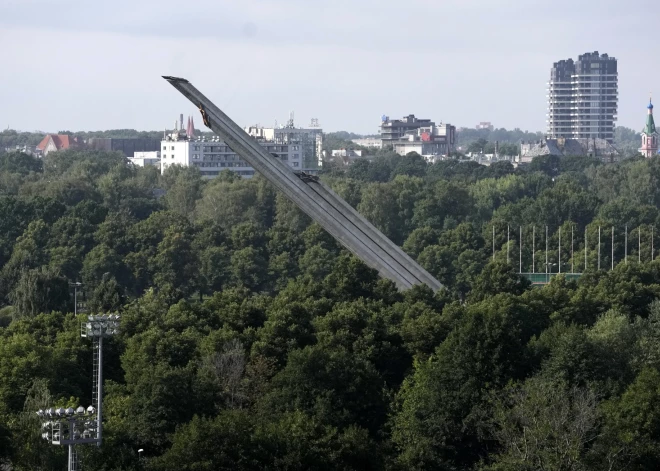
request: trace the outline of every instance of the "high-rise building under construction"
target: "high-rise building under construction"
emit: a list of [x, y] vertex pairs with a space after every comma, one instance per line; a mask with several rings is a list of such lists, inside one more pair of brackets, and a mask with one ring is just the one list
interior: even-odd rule
[[548, 125], [547, 134], [549, 138], [600, 138], [612, 143], [614, 136], [614, 128], [617, 115], [618, 87], [617, 59], [596, 52], [579, 55], [577, 62], [572, 59], [562, 60], [553, 64], [550, 80], [548, 84]]

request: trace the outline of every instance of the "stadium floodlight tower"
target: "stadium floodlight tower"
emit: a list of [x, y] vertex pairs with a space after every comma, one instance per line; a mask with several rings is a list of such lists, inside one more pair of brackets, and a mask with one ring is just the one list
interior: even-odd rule
[[104, 337], [110, 337], [118, 333], [120, 316], [115, 314], [104, 315], [89, 315], [87, 321], [81, 324], [81, 337], [91, 337], [93, 340], [93, 392], [92, 397], [93, 401], [96, 405], [96, 440], [97, 446], [101, 446], [102, 440], [102, 405], [103, 385], [102, 350]]
[[68, 471], [76, 471], [79, 469], [77, 455], [75, 448], [76, 444], [98, 443], [97, 432], [96, 410], [93, 406], [89, 406], [86, 410], [82, 405], [76, 409], [70, 408], [65, 409], [63, 408], [40, 410], [36, 413], [42, 420], [42, 438], [54, 445], [68, 445]]

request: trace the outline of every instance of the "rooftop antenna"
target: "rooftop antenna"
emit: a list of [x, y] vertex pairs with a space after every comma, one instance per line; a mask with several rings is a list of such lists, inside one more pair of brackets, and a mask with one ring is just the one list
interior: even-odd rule
[[319, 120], [316, 118], [312, 118], [311, 120], [310, 127], [313, 128], [318, 128], [319, 126]]
[[287, 123], [287, 127], [289, 128], [293, 128], [294, 126], [294, 113], [292, 110], [290, 113], [289, 119]]

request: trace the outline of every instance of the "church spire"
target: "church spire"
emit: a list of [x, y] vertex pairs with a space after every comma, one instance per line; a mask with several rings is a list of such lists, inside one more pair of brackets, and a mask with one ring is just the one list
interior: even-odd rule
[[649, 105], [647, 107], [648, 111], [647, 122], [644, 130], [646, 134], [652, 134], [656, 132], [656, 130], [653, 115], [653, 107], [652, 100], [650, 97], [649, 101]]
[[639, 150], [644, 157], [652, 157], [658, 154], [658, 135], [654, 121], [653, 114], [653, 107], [652, 100], [650, 97], [647, 108], [648, 112], [647, 117], [646, 124], [642, 132], [642, 146]]

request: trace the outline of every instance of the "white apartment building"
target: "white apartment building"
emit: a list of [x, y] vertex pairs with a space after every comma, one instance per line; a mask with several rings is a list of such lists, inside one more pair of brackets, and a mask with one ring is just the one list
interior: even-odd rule
[[160, 151], [151, 151], [149, 152], [135, 152], [133, 157], [129, 157], [128, 160], [135, 165], [140, 167], [151, 166], [160, 166]]
[[[192, 166], [197, 167], [204, 178], [214, 178], [225, 169], [236, 173], [244, 178], [251, 178], [256, 171], [217, 137], [208, 139], [203, 137], [189, 138], [185, 131], [179, 130], [171, 133], [165, 137], [161, 143], [161, 174], [171, 165]], [[274, 158], [278, 158], [296, 170], [301, 170], [311, 174], [317, 174], [320, 168], [319, 164], [322, 144], [322, 130], [318, 130], [262, 128], [258, 127], [250, 127], [245, 130], [256, 139]]]
[[301, 166], [305, 171], [312, 170], [318, 171], [322, 164], [323, 133], [321, 128], [296, 128], [293, 123], [293, 117], [288, 122], [286, 126], [271, 128], [266, 128], [259, 126], [250, 126], [245, 128], [246, 132], [260, 141], [276, 143], [280, 145], [291, 145], [296, 146], [301, 153]]
[[353, 139], [352, 142], [363, 147], [370, 148], [375, 148], [379, 149], [382, 148], [382, 140], [379, 138], [369, 137], [367, 138], [363, 138]]
[[577, 62], [571, 59], [554, 62], [548, 87], [548, 125], [547, 134], [548, 138], [585, 139], [604, 139], [611, 143], [614, 137], [614, 129], [617, 116], [618, 92], [618, 75], [616, 58], [596, 52], [579, 55]]

